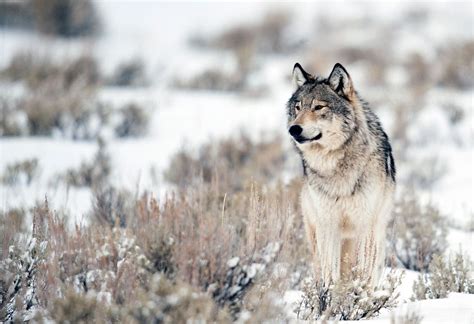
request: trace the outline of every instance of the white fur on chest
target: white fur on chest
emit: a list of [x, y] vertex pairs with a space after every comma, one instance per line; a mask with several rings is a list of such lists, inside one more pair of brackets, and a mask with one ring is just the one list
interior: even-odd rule
[[301, 202], [304, 216], [307, 222], [317, 227], [335, 228], [347, 225], [348, 229], [352, 228], [354, 235], [368, 227], [372, 226], [376, 222], [381, 220], [380, 217], [385, 217], [380, 214], [384, 201], [388, 199], [384, 183], [372, 182], [370, 185], [366, 186], [353, 195], [345, 196], [336, 198], [328, 196], [307, 184], [303, 188], [301, 196]]

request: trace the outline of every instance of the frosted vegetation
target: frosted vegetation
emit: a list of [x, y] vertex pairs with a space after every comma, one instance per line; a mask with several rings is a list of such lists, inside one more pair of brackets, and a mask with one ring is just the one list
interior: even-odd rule
[[[0, 3], [1, 50], [0, 81], [0, 321], [103, 322], [151, 323], [214, 322], [258, 323], [262, 322], [370, 320], [403, 324], [472, 321], [470, 308], [474, 302], [472, 179], [474, 56], [473, 23], [469, 5], [403, 6], [396, 8], [352, 6], [284, 5], [195, 4], [191, 9], [181, 4], [142, 3], [133, 5], [91, 1], [29, 1]], [[323, 282], [313, 274], [300, 211], [301, 165], [285, 130], [285, 103], [291, 93], [290, 72], [297, 60], [310, 70], [325, 75], [336, 62], [342, 62], [350, 72], [357, 90], [374, 108], [392, 140], [398, 169], [398, 193], [386, 240], [386, 268], [376, 288], [357, 277], [337, 282]]]

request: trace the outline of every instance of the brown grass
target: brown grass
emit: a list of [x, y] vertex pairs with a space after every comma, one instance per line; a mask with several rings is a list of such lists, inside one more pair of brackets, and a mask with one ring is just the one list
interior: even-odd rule
[[425, 206], [421, 205], [413, 191], [407, 191], [395, 204], [393, 219], [389, 225], [388, 236], [388, 241], [390, 245], [390, 250], [388, 254], [393, 254], [401, 265], [405, 268], [418, 271], [423, 270], [427, 270], [434, 255], [442, 253], [446, 249], [447, 245], [446, 237], [448, 228], [446, 220], [434, 206], [430, 205]]
[[281, 169], [285, 166], [286, 154], [282, 147], [281, 139], [277, 137], [255, 144], [246, 134], [242, 134], [238, 137], [226, 139], [216, 143], [210, 143], [203, 145], [197, 153], [184, 150], [177, 153], [171, 160], [169, 168], [164, 173], [165, 180], [182, 187], [201, 181], [208, 183], [214, 182], [224, 192], [241, 190], [252, 180], [263, 183], [274, 183], [275, 175], [281, 174]]
[[[240, 310], [248, 288], [259, 284], [259, 275], [270, 273], [275, 262], [286, 264], [289, 273], [294, 272], [295, 259], [305, 255], [301, 222], [296, 210], [298, 193], [298, 185], [266, 187], [253, 183], [239, 192], [222, 193], [214, 180], [209, 183], [201, 183], [169, 195], [160, 203], [147, 193], [137, 200], [131, 200], [132, 205], [125, 209], [124, 222], [96, 222], [93, 226], [77, 227], [73, 230], [68, 230], [58, 213], [51, 211], [46, 203], [35, 208], [33, 236], [37, 245], [47, 248], [40, 254], [36, 254], [34, 270], [28, 277], [30, 281], [21, 281], [19, 291], [26, 292], [26, 283], [35, 281], [34, 303], [50, 314], [65, 314], [73, 304], [83, 305], [70, 315], [79, 318], [115, 316], [121, 319], [140, 317], [147, 301], [152, 301], [160, 294], [149, 287], [156, 273], [165, 275], [170, 292], [178, 293], [181, 285], [187, 285], [190, 296], [195, 296], [191, 291], [203, 292], [202, 298], [193, 297], [182, 305], [176, 314], [171, 313], [170, 318], [177, 319], [190, 312], [199, 318], [216, 318], [220, 313], [210, 299], [215, 301], [223, 311], [231, 305], [234, 318]], [[95, 307], [89, 298], [108, 299], [110, 310]], [[235, 273], [230, 277], [228, 262], [232, 257], [240, 257], [239, 268], [233, 268]], [[15, 257], [20, 263], [23, 246], [18, 246], [19, 251]], [[279, 243], [279, 248], [269, 252], [270, 243]], [[27, 314], [31, 310], [19, 307], [17, 314]], [[23, 293], [13, 297], [21, 300], [27, 297]], [[114, 313], [117, 307], [127, 311]], [[240, 286], [238, 295], [231, 292]], [[70, 297], [59, 301], [61, 295]], [[261, 269], [254, 273], [252, 268]], [[114, 212], [119, 209], [112, 206]]]

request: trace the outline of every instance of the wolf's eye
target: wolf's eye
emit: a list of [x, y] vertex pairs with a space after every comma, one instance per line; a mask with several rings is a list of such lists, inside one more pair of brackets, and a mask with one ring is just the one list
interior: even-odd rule
[[301, 105], [298, 101], [298, 103], [296, 103], [295, 107], [295, 111], [298, 112], [301, 110]]
[[326, 106], [321, 105], [317, 105], [313, 108], [316, 112], [316, 110], [320, 110], [324, 108]]

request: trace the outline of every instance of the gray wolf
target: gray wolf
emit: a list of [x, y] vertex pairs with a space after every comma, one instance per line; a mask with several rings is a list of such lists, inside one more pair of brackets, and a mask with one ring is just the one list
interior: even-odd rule
[[315, 77], [307, 72], [297, 62], [293, 70], [293, 81], [296, 89], [287, 104], [288, 130], [302, 160], [304, 175], [304, 182], [301, 194], [301, 206], [307, 238], [312, 253], [315, 274], [326, 282], [347, 278], [357, 275], [365, 278], [373, 284], [377, 283], [384, 266], [386, 229], [393, 203], [395, 188], [395, 165], [389, 140], [377, 117], [355, 90], [350, 76], [344, 67], [338, 63], [334, 67], [328, 78]]

